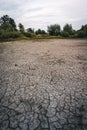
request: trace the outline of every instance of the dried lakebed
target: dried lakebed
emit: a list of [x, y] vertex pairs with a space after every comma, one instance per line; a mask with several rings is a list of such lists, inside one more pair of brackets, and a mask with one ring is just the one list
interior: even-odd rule
[[44, 40], [40, 41], [28, 41], [0, 43], [1, 48], [0, 53], [0, 130], [87, 130], [87, 40]]

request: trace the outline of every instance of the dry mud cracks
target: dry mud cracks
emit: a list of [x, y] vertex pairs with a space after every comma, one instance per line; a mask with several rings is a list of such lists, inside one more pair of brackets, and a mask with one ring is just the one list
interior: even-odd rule
[[85, 40], [42, 40], [44, 41], [16, 42], [0, 43], [4, 45], [3, 51], [0, 51], [0, 130], [87, 130], [87, 41]]

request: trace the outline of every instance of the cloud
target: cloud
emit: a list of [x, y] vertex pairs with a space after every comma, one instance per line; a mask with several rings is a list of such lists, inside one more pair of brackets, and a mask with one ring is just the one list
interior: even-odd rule
[[86, 4], [87, 6], [87, 0], [82, 0], [84, 1], [78, 0], [44, 0], [45, 1], [37, 0], [20, 0], [22, 1], [14, 0], [0, 0], [0, 16], [7, 14], [13, 18], [14, 18], [17, 23], [17, 25], [20, 21], [26, 28], [28, 27], [41, 28], [46, 29], [47, 25], [48, 25], [56, 23], [60, 24], [62, 26], [67, 23], [71, 23], [72, 24], [74, 28], [78, 29], [82, 24], [86, 24], [87, 18], [87, 9]]

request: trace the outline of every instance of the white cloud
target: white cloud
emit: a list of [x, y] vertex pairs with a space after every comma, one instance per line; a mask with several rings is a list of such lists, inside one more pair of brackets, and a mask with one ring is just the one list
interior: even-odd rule
[[74, 27], [75, 28], [79, 28], [82, 24], [86, 24], [87, 20], [87, 9], [86, 4], [87, 6], [87, 0], [43, 0], [45, 1], [39, 0], [20, 0], [22, 1], [16, 0], [0, 0], [0, 16], [5, 15], [3, 14], [7, 14], [9, 15], [13, 18], [14, 18], [17, 23], [21, 22], [26, 28], [28, 27], [41, 28], [46, 29], [47, 25], [48, 25], [56, 23], [60, 24], [62, 26], [67, 23], [71, 23]]

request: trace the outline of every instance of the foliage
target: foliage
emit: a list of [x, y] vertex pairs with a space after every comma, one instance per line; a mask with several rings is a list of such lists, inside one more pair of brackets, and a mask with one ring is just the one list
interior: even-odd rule
[[36, 39], [43, 39], [48, 38], [48, 35], [46, 34], [39, 34], [34, 37]]
[[7, 32], [3, 31], [1, 32], [0, 30], [0, 38], [1, 40], [8, 39], [12, 39], [20, 37], [20, 33], [16, 32], [17, 31], [11, 32]]
[[38, 29], [38, 31], [37, 29], [35, 33], [38, 35], [39, 34], [46, 34], [45, 30]]
[[26, 32], [25, 31], [24, 27], [20, 22], [18, 26], [19, 27], [19, 31], [22, 33]]
[[27, 31], [29, 33], [34, 33], [34, 29], [30, 28], [28, 28]]
[[4, 16], [0, 18], [0, 29], [2, 29], [6, 31], [17, 31], [15, 21], [7, 15], [4, 15]]
[[79, 35], [76, 35], [80, 38], [87, 38], [87, 23], [86, 25], [82, 25], [80, 30], [78, 30], [77, 34]]
[[82, 25], [81, 30], [85, 32], [87, 35], [87, 23], [86, 25]]
[[49, 35], [53, 35], [56, 36], [60, 35], [61, 30], [60, 25], [56, 24], [52, 25], [48, 26], [48, 27], [47, 31]]
[[20, 23], [19, 22], [18, 28], [19, 26], [19, 30], [17, 30], [17, 27], [15, 22], [14, 19], [11, 18], [7, 15], [5, 15], [1, 17], [0, 20], [0, 41], [14, 39], [27, 39], [31, 38], [38, 39], [45, 39], [45, 38], [49, 39], [52, 38], [50, 39], [57, 38], [87, 38], [87, 23], [86, 25], [82, 25], [80, 29], [79, 30], [75, 30], [73, 29], [71, 24], [67, 24], [63, 27], [62, 31], [60, 25], [56, 24], [49, 25], [47, 28], [47, 33], [46, 31], [41, 29], [36, 29], [38, 30], [34, 31], [34, 28], [29, 28], [25, 30], [24, 26]]
[[24, 34], [23, 32], [24, 36], [32, 38], [30, 37], [32, 37], [32, 33], [28, 32], [24, 32]]
[[77, 34], [78, 38], [86, 38], [87, 36], [86, 32], [85, 32], [81, 30], [78, 31], [78, 36]]
[[69, 37], [69, 33], [65, 31], [62, 31], [61, 34], [61, 36], [65, 37]]
[[67, 34], [64, 34], [68, 36], [73, 34], [73, 32], [72, 25], [70, 24], [71, 25], [67, 24], [63, 27], [63, 32]]

